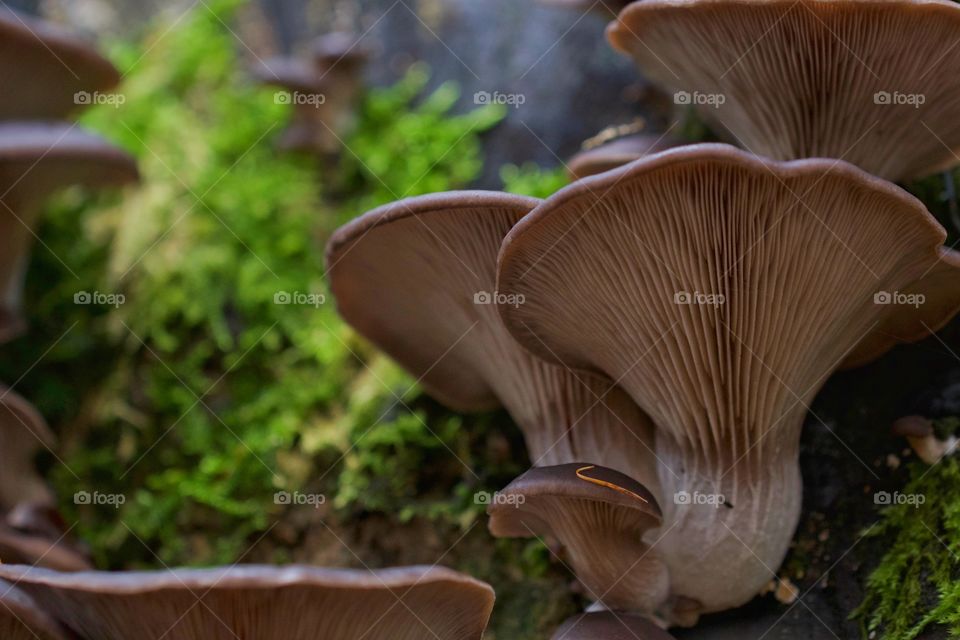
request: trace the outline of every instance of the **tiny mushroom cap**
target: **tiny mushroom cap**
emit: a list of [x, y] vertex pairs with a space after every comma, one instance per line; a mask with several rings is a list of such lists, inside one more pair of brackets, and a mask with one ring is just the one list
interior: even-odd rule
[[669, 582], [666, 566], [658, 560], [644, 541], [644, 533], [660, 526], [662, 518], [656, 499], [644, 486], [620, 472], [588, 463], [570, 463], [547, 467], [533, 467], [511, 483], [488, 505], [489, 529], [497, 537], [523, 537], [546, 536], [557, 539], [565, 548], [575, 573], [593, 599], [609, 609], [654, 613], [665, 604], [669, 595]]
[[619, 612], [606, 611], [600, 612], [585, 613], [574, 616], [565, 621], [552, 636], [552, 640], [674, 640], [673, 636], [643, 617]]
[[102, 640], [234, 640], [239, 637], [248, 640], [312, 640], [320, 638], [350, 640], [480, 640], [493, 606], [494, 596], [491, 586], [443, 567], [407, 567], [374, 571], [326, 569], [301, 566], [237, 566], [209, 569], [185, 569], [156, 572], [98, 572], [64, 573], [24, 566], [0, 566], [0, 576], [12, 582], [81, 637]]
[[20, 312], [24, 277], [34, 234], [32, 229], [37, 215], [44, 201], [56, 190], [71, 185], [98, 187], [118, 185], [136, 181], [138, 176], [135, 162], [127, 153], [99, 137], [82, 131], [67, 123], [19, 123], [0, 123], [0, 239], [0, 310], [0, 319], [4, 323], [0, 328], [0, 342], [14, 338], [24, 326]]
[[56, 503], [52, 493], [35, 468], [35, 457], [40, 450], [53, 448], [55, 439], [46, 422], [35, 407], [14, 391], [0, 384], [0, 513], [8, 511], [23, 503], [36, 503], [52, 506]]
[[676, 143], [662, 135], [642, 134], [635, 134], [614, 139], [601, 145], [583, 150], [571, 158], [567, 166], [571, 179], [576, 180], [614, 169], [646, 156], [675, 147]]
[[676, 93], [678, 103], [695, 105], [706, 120], [750, 152], [780, 160], [814, 157], [842, 158], [880, 177], [896, 181], [927, 175], [956, 164], [960, 145], [960, 120], [955, 116], [960, 105], [960, 49], [943, 46], [960, 40], [960, 6], [948, 0], [698, 0], [645, 0], [629, 5], [607, 29], [612, 46], [632, 57], [647, 76]]
[[8, 582], [0, 580], [0, 637], [4, 640], [68, 640], [72, 637], [63, 630], [58, 623], [25, 594]]
[[892, 431], [894, 435], [906, 437], [911, 447], [920, 459], [927, 464], [933, 465], [937, 463], [946, 455], [953, 453], [958, 448], [958, 439], [954, 436], [948, 436], [944, 441], [937, 437], [932, 421], [924, 417], [915, 415], [899, 418], [892, 426]]
[[68, 544], [63, 538], [65, 534], [61, 534], [59, 539], [19, 530], [6, 523], [0, 523], [0, 562], [13, 565], [22, 564], [66, 572], [86, 571], [92, 568], [89, 559], [82, 553]]
[[[701, 603], [703, 613], [741, 605], [760, 591], [787, 551], [800, 511], [799, 436], [807, 408], [827, 377], [847, 358], [863, 360], [856, 347], [866, 340], [877, 354], [872, 335], [887, 333], [888, 326], [913, 327], [903, 334], [918, 339], [922, 326], [941, 327], [960, 307], [960, 287], [924, 287], [924, 278], [941, 277], [937, 267], [953, 270], [955, 283], [960, 269], [943, 262], [945, 231], [915, 198], [893, 185], [839, 160], [768, 161], [726, 145], [704, 144], [670, 150], [570, 185], [548, 198], [510, 231], [501, 249], [498, 285], [500, 296], [523, 296], [523, 306], [498, 305], [506, 327], [523, 345], [541, 358], [615, 378], [658, 426], [655, 439], [664, 527], [675, 527], [656, 547], [669, 566], [672, 593]], [[943, 316], [932, 322], [926, 305], [900, 304], [890, 293], [925, 289], [944, 299], [927, 302]]]
[[496, 310], [496, 261], [501, 242], [512, 226], [541, 201], [514, 195], [478, 191], [447, 193], [406, 199], [371, 211], [333, 233], [326, 251], [331, 288], [341, 314], [351, 326], [408, 370], [430, 395], [454, 410], [469, 412], [505, 407], [522, 430], [535, 467], [581, 459], [600, 460], [646, 484], [657, 481], [648, 438], [652, 425], [625, 393], [603, 377], [576, 374], [533, 357], [508, 334]]
[[260, 82], [280, 87], [294, 93], [292, 120], [280, 140], [280, 147], [286, 150], [327, 153], [334, 153], [342, 146], [341, 137], [354, 125], [356, 104], [363, 87], [362, 69], [368, 57], [368, 51], [359, 45], [358, 39], [350, 33], [337, 32], [318, 37], [311, 47], [310, 61], [287, 57], [273, 58], [256, 66], [252, 72]]
[[50, 23], [19, 14], [9, 9], [0, 9], [0, 77], [5, 88], [4, 97], [0, 102], [0, 120], [61, 119], [92, 101], [95, 93], [110, 90], [118, 83], [120, 76], [115, 67], [86, 42]]

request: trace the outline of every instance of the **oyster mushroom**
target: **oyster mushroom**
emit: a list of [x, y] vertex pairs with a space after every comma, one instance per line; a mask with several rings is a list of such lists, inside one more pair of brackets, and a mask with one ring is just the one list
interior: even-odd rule
[[960, 145], [960, 77], [955, 71], [960, 65], [960, 48], [949, 46], [960, 38], [960, 5], [946, 0], [645, 0], [629, 5], [607, 29], [612, 46], [632, 57], [648, 77], [676, 92], [677, 103], [696, 105], [703, 118], [753, 153], [781, 160], [809, 157], [840, 157], [878, 176], [897, 181], [927, 175], [957, 164]]
[[523, 432], [533, 465], [550, 465], [579, 460], [596, 461], [627, 474], [644, 484], [656, 480], [654, 465], [650, 463], [649, 422], [630, 399], [608, 379], [592, 375], [578, 375], [529, 355], [506, 331], [496, 310], [496, 258], [503, 238], [520, 218], [540, 203], [537, 199], [489, 192], [456, 192], [408, 199], [373, 210], [339, 229], [328, 242], [327, 259], [331, 288], [341, 315], [351, 326], [408, 370], [432, 396], [455, 411], [472, 412], [505, 407]]
[[135, 181], [138, 176], [134, 160], [123, 151], [102, 139], [64, 123], [18, 123], [0, 123], [0, 230], [0, 292], [2, 299], [0, 306], [0, 344], [20, 334], [24, 328], [21, 312], [23, 282], [34, 234], [32, 229], [43, 203], [53, 192], [70, 185], [97, 187], [117, 185]]
[[86, 640], [237, 640], [313, 640], [320, 637], [343, 640], [479, 640], [492, 610], [494, 595], [489, 585], [443, 567], [407, 567], [375, 571], [325, 569], [309, 567], [238, 566], [210, 569], [185, 569], [155, 572], [97, 572], [63, 573], [24, 566], [0, 566], [0, 576], [11, 582], [71, 630]]
[[937, 436], [932, 421], [920, 416], [907, 416], [897, 420], [891, 428], [894, 435], [905, 437], [920, 460], [930, 465], [937, 464], [945, 456], [953, 454], [960, 444], [960, 440], [954, 435], [947, 436], [946, 439], [941, 439]]
[[17, 13], [9, 9], [0, 9], [0, 83], [4, 88], [4, 96], [0, 103], [0, 120], [53, 120], [62, 119], [83, 106], [91, 103], [96, 93], [111, 90], [121, 78], [115, 67], [88, 43], [51, 23]]
[[[941, 268], [960, 275], [958, 255], [942, 248], [946, 233], [919, 201], [903, 191], [844, 162], [818, 159], [783, 163], [762, 159], [725, 145], [696, 145], [665, 152], [571, 185], [548, 198], [510, 231], [501, 250], [498, 285], [502, 295], [525, 296], [523, 306], [498, 305], [505, 324], [518, 341], [540, 358], [615, 378], [656, 424], [655, 443], [659, 474], [659, 502], [671, 532], [656, 547], [668, 566], [673, 596], [697, 603], [700, 613], [740, 606], [760, 591], [784, 558], [799, 516], [802, 490], [798, 461], [799, 436], [807, 408], [826, 378], [846, 360], [861, 362], [884, 351], [897, 340], [887, 329], [895, 326], [912, 339], [945, 324], [960, 306], [960, 287], [927, 287], [925, 278], [942, 278]], [[901, 299], [899, 291], [925, 290], [940, 296], [916, 307]]]
[[328, 154], [338, 152], [342, 146], [341, 138], [353, 128], [356, 117], [357, 104], [363, 89], [363, 69], [369, 53], [358, 45], [358, 41], [352, 34], [337, 32], [318, 37], [312, 45], [310, 62], [288, 57], [271, 59], [256, 67], [253, 72], [258, 80], [265, 84], [276, 86], [289, 91], [289, 100], [293, 107], [292, 121], [282, 136], [280, 142], [281, 149]]
[[564, 622], [552, 636], [552, 640], [674, 640], [672, 636], [643, 617], [615, 612], [595, 612], [576, 615]]
[[644, 533], [661, 525], [661, 513], [656, 500], [646, 488], [624, 474], [592, 464], [570, 463], [562, 465], [532, 468], [509, 484], [488, 507], [490, 532], [499, 537], [523, 537], [546, 536], [556, 539], [562, 544], [578, 579], [586, 588], [589, 596], [606, 608], [630, 611], [656, 612], [667, 600], [669, 593], [669, 579], [665, 565], [657, 559], [644, 539]]
[[614, 139], [597, 146], [587, 148], [578, 153], [569, 160], [567, 168], [572, 181], [614, 169], [646, 156], [675, 147], [677, 144], [661, 135], [645, 134], [635, 134]]
[[51, 616], [37, 606], [35, 602], [10, 583], [0, 580], [0, 638], [7, 640], [69, 640], [70, 637]]

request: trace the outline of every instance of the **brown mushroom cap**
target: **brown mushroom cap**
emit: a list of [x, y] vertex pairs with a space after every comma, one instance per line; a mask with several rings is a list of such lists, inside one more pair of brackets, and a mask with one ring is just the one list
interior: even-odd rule
[[903, 417], [895, 421], [891, 429], [893, 434], [899, 436], [920, 438], [934, 436], [934, 429], [932, 421], [924, 417], [912, 415]]
[[0, 524], [0, 562], [12, 565], [29, 565], [58, 571], [71, 572], [85, 571], [91, 569], [92, 565], [87, 557], [64, 540], [30, 532], [21, 531], [5, 524]]
[[677, 143], [661, 135], [643, 134], [636, 134], [618, 138], [599, 146], [584, 150], [572, 157], [568, 163], [568, 171], [572, 180], [576, 180], [608, 171], [619, 167], [646, 156], [675, 147]]
[[577, 577], [586, 587], [590, 596], [608, 608], [654, 613], [665, 603], [669, 594], [669, 581], [666, 568], [643, 540], [645, 532], [661, 525], [661, 514], [656, 499], [643, 485], [618, 471], [586, 463], [570, 463], [556, 466], [531, 468], [494, 497], [487, 509], [490, 516], [489, 529], [497, 537], [530, 537], [543, 535], [555, 538], [563, 544]]
[[643, 617], [616, 612], [596, 612], [580, 614], [570, 618], [552, 635], [552, 640], [675, 640], [671, 635]]
[[[960, 38], [960, 5], [944, 0], [800, 0], [646, 0], [629, 5], [607, 29], [612, 46], [632, 57], [648, 77], [673, 90], [686, 92], [703, 117], [719, 130], [729, 132], [746, 150], [780, 160], [811, 157], [842, 158], [890, 181], [925, 175], [958, 163], [956, 150], [960, 149], [960, 120], [955, 116], [960, 105], [960, 48], [948, 46]], [[707, 100], [710, 95], [723, 95], [723, 103]]]
[[361, 46], [358, 37], [354, 34], [346, 32], [333, 32], [318, 37], [313, 41], [310, 48], [311, 56], [318, 70], [322, 72], [343, 65], [352, 72], [356, 70], [357, 66], [366, 62], [369, 57], [369, 52], [365, 47]]
[[376, 571], [324, 569], [309, 567], [234, 566], [226, 568], [144, 572], [88, 572], [67, 574], [21, 566], [0, 566], [0, 573], [83, 637], [101, 640], [234, 640], [239, 637], [245, 640], [312, 640], [319, 638], [349, 640], [479, 640], [492, 610], [494, 595], [489, 585], [443, 567], [408, 567]]
[[34, 466], [37, 453], [54, 445], [55, 437], [36, 408], [14, 391], [0, 385], [0, 513], [13, 509], [20, 503], [29, 502], [53, 506], [55, 501], [49, 488]]
[[27, 596], [10, 583], [0, 580], [0, 637], [4, 640], [67, 640], [70, 636], [59, 626], [57, 622], [41, 609]]
[[83, 106], [76, 96], [79, 91], [89, 93], [107, 91], [118, 83], [120, 76], [115, 67], [86, 42], [50, 23], [23, 15], [8, 9], [0, 9], [0, 77], [5, 88], [4, 97], [0, 104], [0, 120], [34, 119], [61, 119]]
[[[893, 185], [842, 162], [818, 159], [783, 163], [765, 160], [725, 145], [695, 145], [662, 153], [572, 185], [551, 196], [514, 227], [505, 239], [500, 258], [499, 291], [525, 297], [525, 305], [499, 307], [509, 332], [536, 355], [580, 369], [600, 372], [618, 381], [657, 425], [656, 448], [661, 465], [660, 490], [666, 525], [678, 528], [657, 547], [667, 561], [675, 594], [699, 601], [707, 611], [737, 606], [757, 593], [783, 558], [799, 515], [801, 486], [797, 461], [799, 433], [807, 407], [826, 378], [873, 331], [883, 331], [892, 313], [905, 320], [925, 315], [911, 306], [875, 304], [877, 291], [906, 291], [928, 275], [941, 256], [945, 233], [919, 201]], [[710, 505], [690, 502], [698, 493], [717, 498]]]
[[431, 395], [455, 410], [470, 412], [505, 406], [524, 433], [534, 465], [553, 464], [579, 459], [602, 460], [605, 465], [628, 472], [642, 482], [656, 481], [647, 443], [650, 425], [626, 395], [605, 378], [575, 375], [531, 356], [515, 342], [502, 325], [495, 303], [496, 257], [503, 237], [522, 216], [541, 202], [535, 199], [491, 192], [456, 192], [408, 199], [371, 211], [338, 230], [327, 245], [327, 262], [331, 285], [340, 313], [350, 325], [407, 369]]
[[82, 131], [67, 123], [0, 123], [0, 240], [0, 290], [3, 296], [1, 317], [7, 324], [0, 328], [0, 336], [9, 340], [23, 324], [20, 313], [23, 279], [33, 239], [32, 225], [43, 202], [56, 190], [71, 185], [98, 187], [119, 185], [135, 181], [138, 176], [135, 162], [128, 154], [99, 137]]

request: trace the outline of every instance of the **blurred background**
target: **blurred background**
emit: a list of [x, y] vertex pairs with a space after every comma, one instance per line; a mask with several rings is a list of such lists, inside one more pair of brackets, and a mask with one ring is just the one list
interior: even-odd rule
[[[546, 196], [567, 182], [565, 163], [586, 140], [610, 126], [625, 125], [696, 141], [710, 136], [693, 115], [656, 92], [604, 39], [605, 16], [544, 6], [529, 0], [22, 0], [5, 4], [49, 19], [95, 39], [124, 75], [114, 101], [85, 110], [79, 121], [137, 156], [143, 183], [116, 194], [65, 191], [44, 213], [27, 278], [28, 335], [2, 347], [0, 375], [42, 411], [60, 438], [58, 454], [43, 459], [73, 534], [86, 541], [99, 567], [112, 569], [245, 562], [297, 562], [358, 567], [440, 562], [493, 583], [498, 595], [490, 639], [539, 639], [585, 604], [566, 569], [540, 540], [493, 540], [475, 495], [503, 487], [529, 464], [519, 432], [505, 414], [454, 415], [420, 393], [410, 378], [344, 326], [327, 298], [322, 246], [332, 229], [377, 205], [422, 193], [472, 187]], [[960, 412], [960, 338], [956, 322], [936, 338], [901, 348], [866, 369], [836, 375], [818, 399], [803, 440], [804, 514], [795, 545], [781, 572], [804, 597], [771, 594], [677, 636], [693, 638], [856, 638], [865, 635], [867, 618], [879, 611], [890, 638], [905, 637], [934, 602], [947, 602], [928, 635], [945, 638], [950, 602], [960, 605], [958, 547], [960, 543], [960, 468], [950, 461], [926, 476], [888, 429], [892, 420], [912, 411], [949, 421]], [[349, 50], [365, 56], [356, 73], [359, 86], [342, 129], [323, 152], [285, 151], [297, 95], [256, 80], [282, 56], [309, 62], [318, 35], [349, 33]], [[905, 509], [881, 510], [867, 496], [913, 479], [931, 496], [923, 522], [936, 524], [931, 538]], [[942, 177], [909, 186], [950, 227]], [[124, 496], [120, 505], [77, 504], [82, 491]], [[113, 294], [110, 304], [75, 304], [79, 292]]]

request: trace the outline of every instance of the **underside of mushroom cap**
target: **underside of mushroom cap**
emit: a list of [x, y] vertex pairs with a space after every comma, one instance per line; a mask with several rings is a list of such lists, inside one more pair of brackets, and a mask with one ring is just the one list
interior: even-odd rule
[[674, 640], [671, 635], [643, 617], [629, 614], [608, 611], [604, 612], [586, 613], [577, 615], [568, 619], [552, 636], [552, 640]]
[[457, 192], [406, 199], [370, 212], [338, 230], [328, 243], [327, 260], [331, 288], [341, 314], [350, 325], [402, 365], [438, 400], [459, 411], [479, 411], [505, 406], [524, 433], [534, 466], [603, 455], [605, 465], [626, 471], [643, 482], [655, 482], [655, 469], [648, 462], [650, 424], [629, 398], [606, 378], [572, 373], [532, 357], [505, 331], [496, 308], [496, 262], [500, 244], [512, 225], [541, 201], [525, 197], [489, 192]]
[[570, 159], [567, 166], [571, 179], [575, 180], [614, 169], [646, 156], [666, 150], [676, 146], [675, 142], [662, 135], [644, 134], [636, 134], [618, 138], [602, 145], [581, 151]]
[[957, 164], [957, 151], [960, 147], [960, 120], [955, 115], [960, 107], [960, 50], [944, 44], [960, 40], [960, 6], [943, 0], [646, 0], [629, 5], [607, 29], [613, 47], [631, 56], [649, 77], [676, 92], [677, 103], [695, 105], [704, 118], [753, 153], [783, 160], [811, 157], [842, 158], [886, 179], [899, 180], [921, 176]]
[[601, 466], [585, 463], [570, 463], [556, 466], [531, 468], [494, 496], [487, 509], [490, 516], [489, 529], [497, 537], [522, 537], [547, 536], [557, 539], [564, 547], [578, 579], [584, 584], [590, 597], [609, 608], [654, 613], [665, 604], [668, 596], [669, 580], [665, 566], [644, 539], [646, 532], [661, 526], [661, 514], [656, 499], [644, 486], [624, 474]]
[[226, 568], [148, 572], [90, 572], [66, 574], [20, 566], [0, 566], [0, 573], [85, 638], [104, 640], [234, 640], [238, 637], [247, 640], [313, 640], [320, 637], [344, 640], [479, 640], [492, 610], [494, 595], [489, 585], [443, 567], [408, 567], [376, 571], [323, 569], [308, 567], [237, 566]]
[[24, 324], [20, 312], [23, 278], [33, 237], [32, 226], [40, 206], [56, 190], [72, 185], [99, 187], [120, 185], [136, 181], [138, 177], [136, 163], [130, 155], [100, 137], [83, 131], [68, 123], [31, 123], [18, 122], [0, 124], [0, 241], [0, 303], [5, 307], [0, 317], [6, 324], [0, 328], [0, 334], [8, 339], [15, 337]]
[[37, 606], [35, 602], [10, 583], [0, 580], [0, 637], [4, 640], [66, 640], [70, 638], [54, 619]]
[[17, 13], [8, 9], [0, 9], [0, 81], [5, 88], [4, 97], [0, 104], [0, 120], [35, 119], [61, 119], [92, 101], [92, 93], [110, 90], [119, 82], [120, 76], [115, 67], [86, 42], [50, 23]]
[[[578, 182], [553, 195], [516, 225], [505, 240], [500, 257], [499, 290], [506, 295], [524, 295], [525, 305], [499, 305], [506, 326], [522, 344], [539, 356], [616, 379], [657, 425], [656, 446], [665, 524], [678, 526], [661, 544], [676, 594], [699, 601], [709, 611], [742, 604], [770, 579], [769, 569], [782, 561], [799, 514], [798, 438], [805, 410], [824, 381], [868, 334], [884, 326], [890, 306], [876, 303], [877, 293], [906, 291], [938, 262], [945, 233], [916, 198], [844, 162], [816, 159], [783, 163], [765, 160], [724, 145], [697, 145], [669, 151]], [[915, 307], [900, 304], [898, 313], [915, 314]], [[750, 562], [750, 576], [737, 567]], [[744, 577], [730, 584], [731, 572]]]

